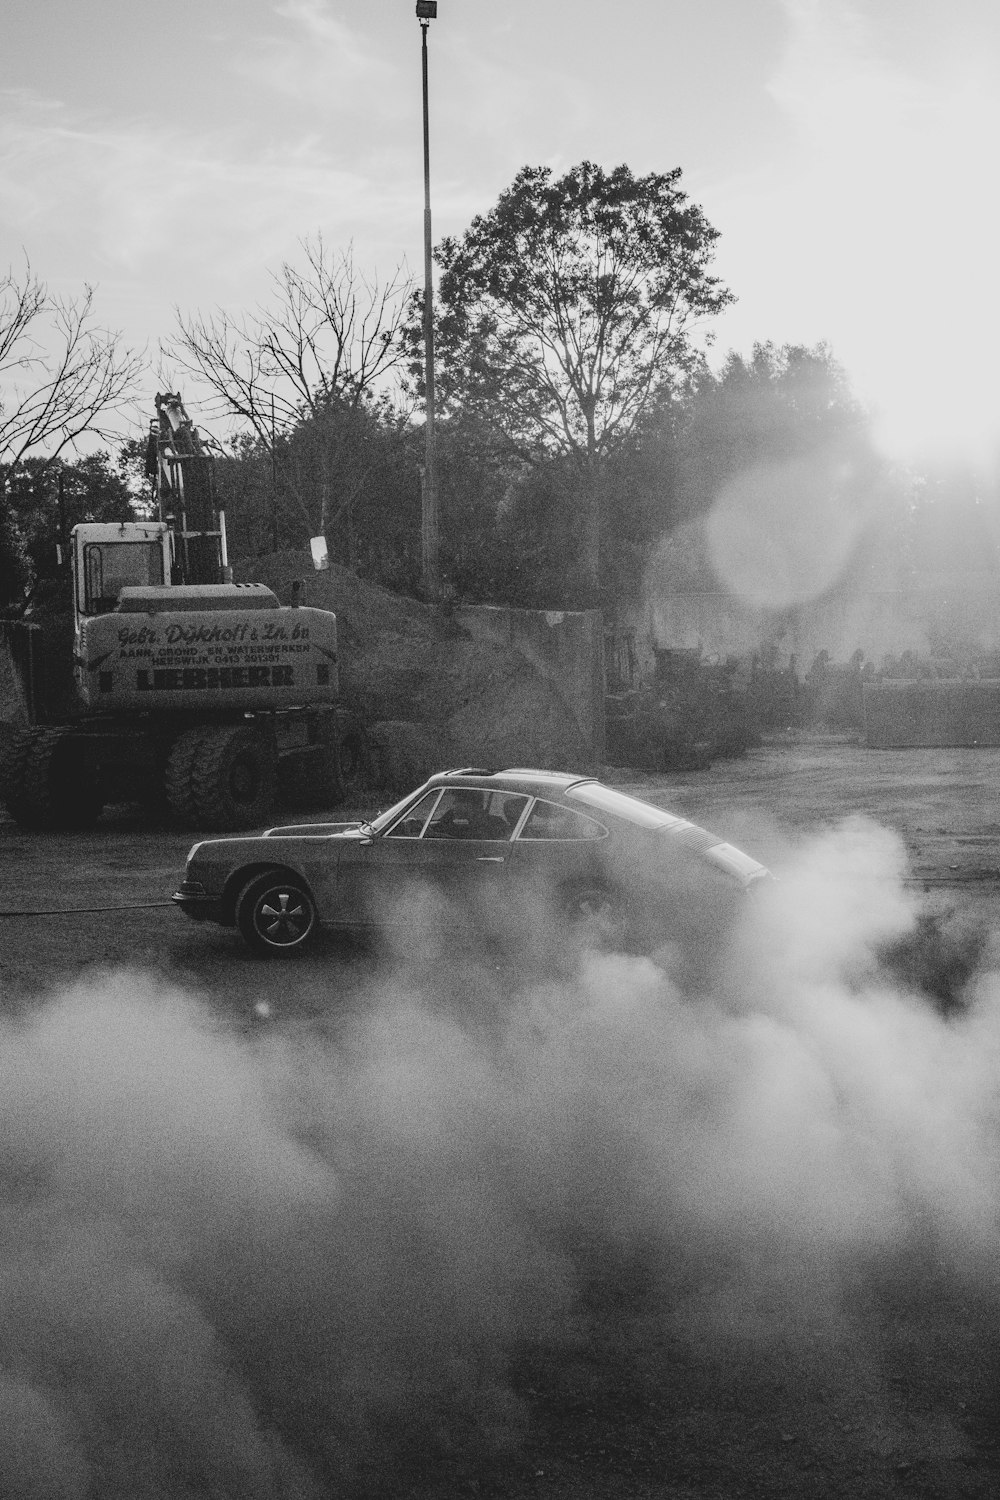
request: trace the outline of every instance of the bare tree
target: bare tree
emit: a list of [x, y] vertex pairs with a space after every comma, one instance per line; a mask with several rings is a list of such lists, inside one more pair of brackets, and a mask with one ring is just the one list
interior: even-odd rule
[[272, 297], [253, 313], [236, 318], [223, 309], [186, 318], [177, 310], [178, 332], [164, 343], [164, 351], [177, 365], [213, 391], [224, 413], [248, 425], [265, 449], [274, 454], [280, 441], [311, 418], [319, 443], [310, 444], [320, 471], [311, 482], [303, 482], [299, 465], [284, 465], [282, 477], [303, 519], [312, 530], [322, 532], [349, 511], [359, 483], [356, 473], [345, 489], [343, 472], [336, 505], [333, 496], [333, 476], [344, 469], [345, 446], [351, 449], [352, 417], [361, 417], [390, 390], [391, 375], [405, 360], [400, 338], [414, 284], [403, 264], [384, 283], [357, 270], [350, 245], [343, 251], [330, 250], [319, 235], [299, 241], [305, 258], [302, 268], [286, 263], [272, 277]]
[[80, 297], [68, 298], [51, 294], [26, 263], [23, 276], [10, 269], [0, 279], [0, 465], [9, 475], [29, 453], [43, 452], [52, 460], [86, 433], [109, 439], [115, 435], [103, 420], [119, 409], [132, 392], [143, 366], [143, 357], [122, 345], [120, 335], [96, 324], [93, 309], [94, 289], [86, 283]]
[[351, 245], [339, 253], [328, 249], [319, 235], [300, 241], [305, 259], [304, 270], [285, 262], [272, 276], [273, 294], [270, 303], [239, 319], [222, 309], [207, 317], [201, 314], [186, 319], [177, 309], [178, 334], [165, 341], [165, 350], [180, 367], [213, 389], [227, 413], [248, 423], [265, 443], [275, 429], [283, 432], [307, 415], [317, 415], [335, 404], [355, 407], [384, 387], [386, 376], [404, 360], [400, 336], [414, 283], [403, 265], [384, 284], [356, 270]]

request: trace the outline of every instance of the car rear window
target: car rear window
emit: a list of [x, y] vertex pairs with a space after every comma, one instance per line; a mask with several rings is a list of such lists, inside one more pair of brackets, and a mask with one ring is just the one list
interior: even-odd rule
[[594, 839], [606, 836], [608, 830], [595, 820], [558, 804], [539, 799], [535, 803], [519, 835], [519, 839], [572, 840]]
[[581, 802], [597, 811], [608, 813], [630, 822], [636, 826], [647, 829], [669, 828], [684, 821], [676, 816], [650, 804], [596, 782], [585, 782], [567, 788], [566, 797]]

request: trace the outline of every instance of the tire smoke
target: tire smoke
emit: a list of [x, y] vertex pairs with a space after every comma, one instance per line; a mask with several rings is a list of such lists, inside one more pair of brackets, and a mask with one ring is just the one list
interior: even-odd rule
[[[706, 919], [698, 989], [683, 988], [684, 965], [590, 952], [573, 973], [532, 978], [467, 957], [450, 969], [430, 940], [417, 968], [397, 963], [365, 1006], [308, 1027], [235, 1032], [214, 1018], [209, 1003], [140, 973], [93, 976], [0, 1033], [0, 1492], [12, 1499], [373, 1496], [444, 1473], [465, 1478], [509, 1461], [532, 1442], [531, 1394], [541, 1382], [578, 1388], [585, 1366], [679, 1399], [702, 1381], [723, 1406], [737, 1382], [794, 1406], [796, 1388], [825, 1380], [847, 1431], [888, 1444], [899, 1421], [885, 1373], [905, 1297], [934, 1297], [941, 1309], [975, 1305], [978, 1329], [996, 1327], [995, 1248], [1000, 1199], [1000, 978], [974, 973], [962, 1005], [943, 1017], [883, 956], [920, 925], [899, 842], [876, 826], [855, 820], [801, 846], [724, 941]], [[279, 1012], [288, 969], [262, 971], [261, 1002]]]

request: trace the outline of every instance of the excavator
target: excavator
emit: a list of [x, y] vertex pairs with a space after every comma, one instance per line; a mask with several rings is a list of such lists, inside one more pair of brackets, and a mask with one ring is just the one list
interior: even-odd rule
[[2, 628], [22, 721], [0, 760], [0, 796], [16, 823], [29, 830], [91, 827], [107, 803], [140, 802], [155, 816], [191, 828], [233, 831], [262, 825], [277, 801], [333, 805], [344, 796], [339, 755], [337, 622], [334, 613], [301, 604], [301, 586], [293, 585], [291, 604], [283, 605], [265, 584], [232, 582], [224, 512], [218, 508], [214, 455], [188, 414], [179, 393], [157, 394], [146, 454], [156, 519], [75, 525], [57, 587], [33, 599]]

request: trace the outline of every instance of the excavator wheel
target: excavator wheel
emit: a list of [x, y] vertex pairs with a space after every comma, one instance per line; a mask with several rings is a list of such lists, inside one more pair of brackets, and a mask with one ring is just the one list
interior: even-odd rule
[[265, 822], [274, 805], [277, 757], [273, 737], [265, 731], [247, 724], [236, 726], [219, 726], [205, 729], [194, 756], [189, 780], [197, 827], [225, 832], [253, 827]]
[[167, 806], [173, 818], [185, 827], [194, 828], [198, 826], [198, 818], [193, 786], [194, 768], [207, 726], [201, 725], [182, 732], [173, 742], [168, 753], [164, 775], [164, 789]]
[[92, 827], [102, 811], [103, 801], [98, 780], [79, 751], [71, 731], [56, 727], [41, 727], [22, 732], [5, 753], [3, 769], [4, 798], [9, 813], [21, 827], [37, 831], [82, 830]]

